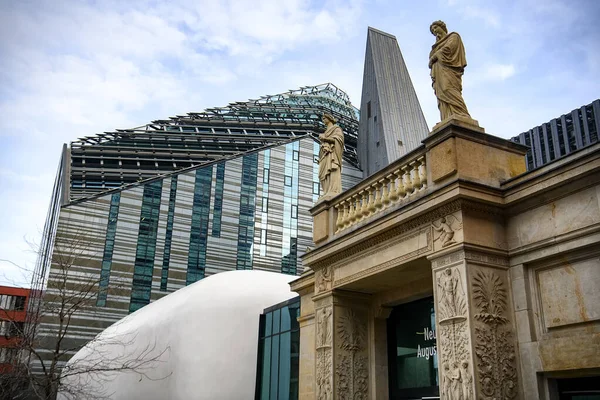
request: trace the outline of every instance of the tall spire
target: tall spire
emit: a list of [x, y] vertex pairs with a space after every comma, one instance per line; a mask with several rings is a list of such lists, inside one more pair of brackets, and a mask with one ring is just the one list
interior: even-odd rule
[[360, 115], [358, 146], [358, 156], [365, 178], [419, 146], [422, 140], [427, 137], [429, 130], [401, 53], [396, 37], [373, 28], [369, 27], [368, 31], [364, 69]]

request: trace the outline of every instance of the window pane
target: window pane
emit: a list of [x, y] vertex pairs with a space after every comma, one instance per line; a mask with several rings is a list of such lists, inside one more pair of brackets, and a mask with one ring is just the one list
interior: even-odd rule
[[273, 336], [272, 339], [271, 365], [271, 371], [270, 394], [272, 399], [277, 399], [278, 393], [278, 381], [279, 359], [279, 336]]
[[289, 393], [290, 389], [288, 384], [290, 377], [291, 356], [290, 351], [290, 333], [288, 332], [280, 335], [280, 349], [279, 356], [280, 361], [279, 370], [279, 382], [282, 382], [279, 386], [279, 393], [278, 400], [289, 400]]
[[279, 333], [280, 331], [280, 316], [281, 310], [279, 309], [273, 311], [273, 334]]
[[272, 333], [272, 313], [268, 313], [266, 314], [265, 323], [265, 336], [270, 336]]
[[261, 400], [269, 400], [270, 381], [269, 383], [271, 360], [271, 337], [264, 340], [263, 354], [262, 367], [261, 390]]
[[289, 331], [291, 327], [290, 320], [289, 308], [286, 306], [281, 309], [281, 332]]

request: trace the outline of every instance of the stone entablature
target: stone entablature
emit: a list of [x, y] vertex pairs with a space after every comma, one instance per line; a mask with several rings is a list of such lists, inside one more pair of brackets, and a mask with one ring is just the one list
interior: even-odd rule
[[[313, 209], [315, 235], [320, 228], [321, 241], [302, 259], [311, 269], [290, 285], [303, 297], [300, 399], [355, 398], [386, 399], [388, 395], [386, 319], [394, 305], [433, 295], [435, 304], [440, 391], [443, 400], [550, 398], [547, 373], [600, 370], [600, 309], [600, 197], [600, 143], [541, 169], [524, 174], [523, 148], [456, 123], [445, 123], [425, 141], [424, 146], [352, 189], [354, 194], [377, 189], [383, 206], [340, 231], [337, 226], [340, 200], [353, 197], [348, 192], [317, 204]], [[426, 186], [409, 196], [385, 204], [382, 180], [417, 156], [424, 157]], [[387, 181], [388, 198], [392, 183]]]

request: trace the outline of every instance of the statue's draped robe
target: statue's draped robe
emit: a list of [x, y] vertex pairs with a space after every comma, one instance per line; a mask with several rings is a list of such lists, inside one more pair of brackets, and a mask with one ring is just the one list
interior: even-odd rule
[[465, 52], [463, 44], [459, 34], [451, 32], [433, 45], [430, 54], [430, 61], [435, 55], [438, 60], [432, 64], [431, 71], [432, 85], [437, 99], [442, 121], [448, 118], [452, 115], [458, 115], [465, 116], [470, 118], [466, 105], [462, 96], [462, 75], [467, 64]]
[[342, 192], [341, 181], [341, 171], [344, 141], [344, 137], [342, 129], [337, 125], [333, 125], [325, 131], [321, 140], [321, 144], [319, 156], [319, 178], [321, 185], [323, 196], [330, 194], [338, 194]]

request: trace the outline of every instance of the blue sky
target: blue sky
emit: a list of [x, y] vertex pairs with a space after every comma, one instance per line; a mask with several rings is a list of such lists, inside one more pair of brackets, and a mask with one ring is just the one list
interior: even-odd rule
[[27, 285], [36, 255], [27, 242], [39, 243], [62, 145], [79, 137], [119, 128], [130, 128], [157, 119], [315, 84], [332, 82], [347, 92], [355, 105], [359, 106], [367, 27], [372, 26], [396, 36], [430, 128], [440, 119], [429, 80], [428, 53], [435, 38], [428, 32], [431, 21], [443, 19], [450, 30], [459, 32], [465, 43], [468, 65], [464, 78], [464, 96], [471, 114], [489, 133], [508, 138], [600, 97], [600, 2], [593, 0], [520, 0], [516, 1], [438, 0], [361, 0], [303, 1], [299, 0], [159, 1], [47, 1], [0, 1], [0, 214], [0, 260], [0, 276], [0, 284]]

